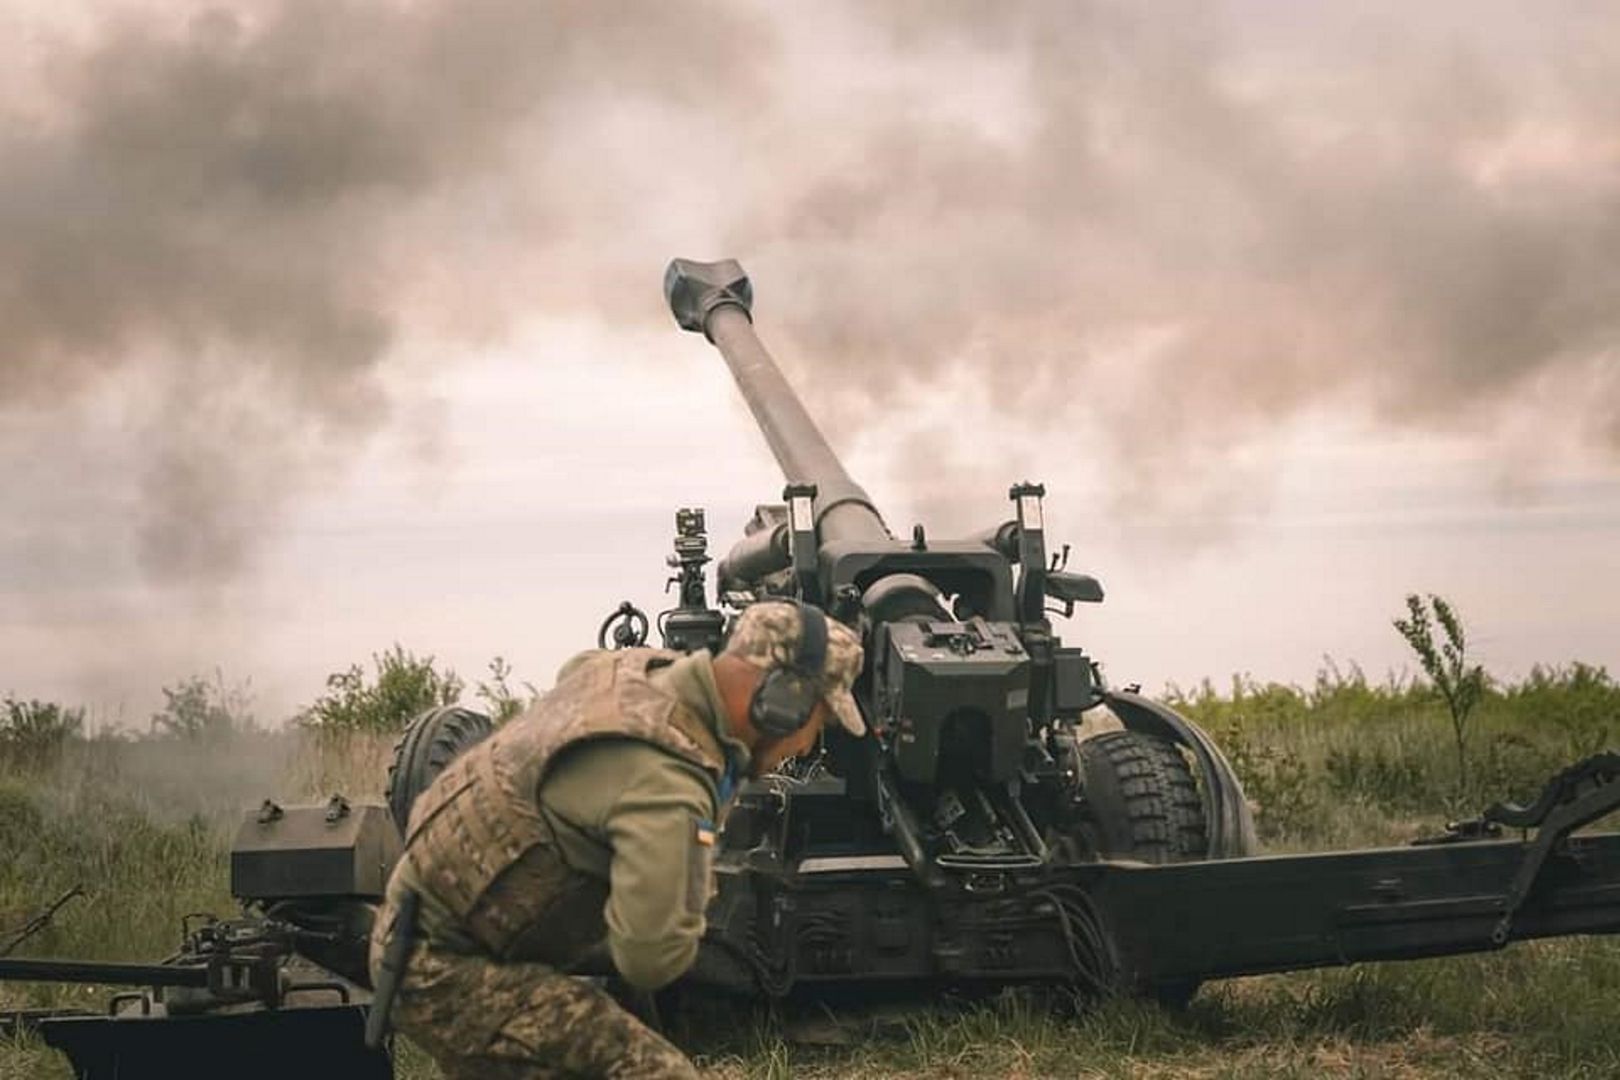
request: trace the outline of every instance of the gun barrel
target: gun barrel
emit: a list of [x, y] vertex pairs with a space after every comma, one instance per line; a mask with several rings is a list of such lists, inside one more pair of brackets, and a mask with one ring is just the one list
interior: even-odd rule
[[751, 320], [752, 286], [736, 260], [705, 263], [676, 258], [665, 275], [665, 295], [681, 328], [704, 333], [721, 353], [788, 482], [816, 484], [817, 521], [822, 540], [888, 540], [892, 537], [866, 492], [849, 475], [756, 334]]

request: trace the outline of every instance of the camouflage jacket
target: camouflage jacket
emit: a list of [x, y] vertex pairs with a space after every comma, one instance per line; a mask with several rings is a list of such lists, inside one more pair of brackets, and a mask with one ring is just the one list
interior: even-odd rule
[[501, 959], [537, 960], [563, 967], [605, 936], [604, 911], [610, 879], [568, 857], [569, 843], [542, 808], [539, 792], [559, 758], [585, 760], [596, 751], [585, 745], [630, 740], [679, 759], [680, 767], [698, 770], [713, 786], [726, 773], [726, 758], [713, 721], [658, 678], [649, 678], [649, 669], [678, 660], [678, 654], [644, 649], [586, 655], [565, 667], [558, 685], [532, 708], [451, 764], [418, 800], [412, 812], [401, 870], [429, 907], [454, 920], [458, 933], [482, 952]]

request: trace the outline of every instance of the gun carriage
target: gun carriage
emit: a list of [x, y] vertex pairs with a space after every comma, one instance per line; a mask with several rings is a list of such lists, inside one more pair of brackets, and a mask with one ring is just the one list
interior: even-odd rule
[[[707, 531], [702, 510], [678, 510], [672, 567], [680, 602], [656, 621], [664, 646], [682, 651], [723, 645], [730, 610], [781, 596], [817, 605], [861, 633], [867, 666], [855, 689], [871, 733], [862, 740], [829, 732], [822, 754], [742, 787], [718, 843], [707, 937], [686, 983], [711, 990], [776, 996], [882, 984], [922, 986], [1057, 982], [1091, 994], [1144, 993], [1179, 1002], [1209, 978], [1486, 950], [1527, 938], [1620, 931], [1620, 833], [1572, 834], [1620, 806], [1620, 756], [1602, 753], [1556, 775], [1532, 805], [1498, 804], [1428, 842], [1404, 848], [1286, 856], [1259, 856], [1243, 788], [1218, 747], [1195, 723], [1134, 690], [1111, 688], [1089, 654], [1060, 640], [1049, 617], [1104, 598], [1098, 581], [1048, 557], [1040, 484], [1012, 485], [1010, 518], [964, 540], [896, 539], [866, 492], [847, 473], [753, 331], [753, 288], [737, 263], [674, 261], [665, 276], [665, 295], [680, 327], [705, 334], [725, 359], [786, 478], [781, 504], [761, 505], [716, 570], [716, 604], [709, 603]], [[232, 890], [245, 907], [241, 918], [188, 925], [181, 951], [153, 966], [0, 957], [0, 978], [140, 986], [113, 996], [105, 1014], [24, 1016], [88, 1078], [213, 1076], [226, 1055], [234, 1076], [285, 1076], [300, 1070], [359, 1077], [392, 1075], [386, 1048], [368, 1049], [361, 1039], [368, 1007], [365, 938], [412, 801], [455, 754], [490, 732], [488, 717], [447, 707], [418, 716], [399, 743], [385, 804], [266, 805], [246, 816], [232, 853]], [[644, 613], [626, 601], [598, 629], [602, 648], [641, 645], [653, 627]]]
[[[1614, 757], [1596, 757], [1557, 777], [1534, 808], [1500, 806], [1436, 844], [1364, 852], [1260, 857], [1241, 784], [1214, 741], [1189, 719], [1131, 689], [1112, 689], [1091, 657], [1057, 637], [1050, 617], [1104, 599], [1097, 580], [1048, 559], [1039, 483], [1011, 486], [1012, 517], [964, 540], [895, 539], [865, 491], [850, 478], [754, 332], [752, 285], [737, 262], [672, 262], [664, 292], [679, 326], [706, 335], [726, 361], [787, 481], [782, 505], [762, 506], [718, 569], [720, 599], [732, 606], [775, 596], [817, 603], [862, 633], [868, 667], [856, 690], [873, 735], [858, 741], [830, 732], [825, 756], [744, 788], [721, 839], [709, 941], [694, 977], [741, 989], [895, 981], [1062, 981], [1096, 992], [1144, 992], [1179, 1000], [1213, 977], [1494, 948], [1517, 938], [1617, 928], [1613, 871], [1620, 838], [1568, 836], [1620, 803]], [[1541, 829], [1534, 841], [1500, 840], [1500, 826]], [[1113, 718], [1115, 731], [1082, 722], [1097, 712]]]

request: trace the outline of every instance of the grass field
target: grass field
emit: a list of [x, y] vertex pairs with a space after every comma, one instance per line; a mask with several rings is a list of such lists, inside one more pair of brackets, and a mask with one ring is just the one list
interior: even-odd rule
[[[973, 1003], [941, 1001], [839, 1014], [714, 1006], [684, 1021], [678, 1034], [715, 1076], [1454, 1077], [1608, 1077], [1620, 1075], [1620, 1033], [1613, 1020], [1620, 993], [1620, 940], [1572, 939], [1515, 946], [1498, 954], [1244, 979], [1205, 987], [1184, 1012], [1122, 1000], [1078, 1013], [1065, 1001], [1020, 992]], [[0, 767], [0, 936], [77, 883], [86, 889], [18, 954], [151, 960], [173, 949], [183, 913], [230, 910], [225, 854], [235, 816], [265, 796], [317, 798], [336, 790], [375, 795], [382, 783], [390, 738], [384, 734], [320, 735], [294, 730], [127, 739], [69, 737], [44, 750], [10, 745]], [[1399, 843], [1502, 795], [1526, 796], [1556, 768], [1620, 740], [1620, 688], [1603, 670], [1576, 665], [1489, 690], [1470, 724], [1463, 781], [1447, 715], [1422, 684], [1376, 684], [1330, 665], [1312, 687], [1262, 685], [1243, 679], [1169, 695], [1220, 738], [1247, 784], [1267, 850], [1284, 851]], [[0, 1044], [0, 1080], [70, 1075], [65, 1063], [27, 1039]], [[0, 985], [0, 1009], [99, 1002], [102, 995], [73, 987]], [[407, 1047], [400, 1075], [424, 1080], [438, 1073]]]

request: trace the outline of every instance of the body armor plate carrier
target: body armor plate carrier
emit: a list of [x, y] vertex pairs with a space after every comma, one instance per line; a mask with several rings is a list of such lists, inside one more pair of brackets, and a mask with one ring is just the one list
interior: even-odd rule
[[536, 704], [450, 764], [418, 800], [411, 813], [405, 857], [411, 860], [420, 889], [445, 906], [490, 955], [503, 959], [540, 961], [563, 968], [605, 935], [603, 910], [609, 883], [577, 871], [565, 864], [539, 806], [538, 791], [552, 764], [567, 747], [601, 738], [631, 738], [654, 744], [719, 778], [725, 770], [724, 752], [706, 720], [648, 679], [649, 672], [682, 655], [649, 648], [594, 654], [575, 664], [564, 680]]

